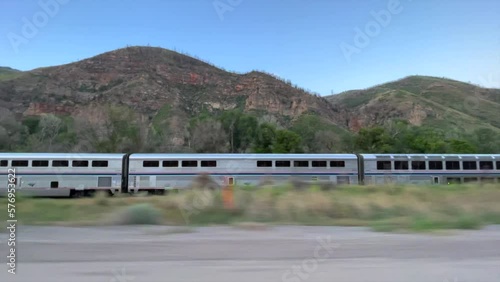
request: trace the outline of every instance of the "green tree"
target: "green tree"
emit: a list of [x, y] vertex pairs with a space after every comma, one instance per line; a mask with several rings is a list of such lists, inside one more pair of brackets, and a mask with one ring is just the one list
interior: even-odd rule
[[476, 149], [472, 144], [465, 140], [451, 139], [452, 140], [448, 140], [448, 144], [449, 148], [448, 153], [461, 154], [472, 154], [477, 153]]
[[488, 154], [492, 154], [500, 152], [500, 134], [489, 128], [482, 128], [475, 130], [473, 134], [469, 136], [468, 140], [477, 148], [477, 153]]
[[276, 133], [276, 138], [273, 144], [273, 153], [302, 153], [301, 144], [301, 137], [297, 133], [287, 130], [277, 130]]
[[228, 134], [229, 141], [230, 147], [230, 152], [244, 152], [251, 147], [258, 129], [258, 123], [257, 118], [251, 115], [246, 114], [239, 110], [224, 111], [219, 118], [222, 123], [224, 129]]
[[393, 150], [393, 141], [388, 133], [385, 128], [381, 127], [374, 127], [372, 128], [362, 128], [359, 132], [354, 139], [354, 143], [357, 150], [364, 153], [391, 153]]
[[276, 129], [273, 125], [266, 123], [262, 123], [258, 128], [256, 136], [255, 134], [254, 147], [254, 152], [259, 153], [273, 153], [273, 144], [275, 143], [276, 137]]

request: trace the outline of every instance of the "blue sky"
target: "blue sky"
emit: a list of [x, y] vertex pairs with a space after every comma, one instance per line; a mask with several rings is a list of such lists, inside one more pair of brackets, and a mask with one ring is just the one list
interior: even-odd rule
[[[8, 66], [23, 70], [70, 63], [126, 46], [145, 45], [179, 50], [202, 58], [228, 70], [246, 72], [256, 69], [273, 73], [307, 89], [324, 95], [348, 90], [365, 88], [411, 75], [427, 75], [450, 78], [491, 87], [500, 87], [500, 0], [400, 0], [156, 0], [0, 0], [0, 66]], [[381, 15], [377, 22], [373, 13]], [[357, 34], [356, 29], [360, 30], [364, 35]]]

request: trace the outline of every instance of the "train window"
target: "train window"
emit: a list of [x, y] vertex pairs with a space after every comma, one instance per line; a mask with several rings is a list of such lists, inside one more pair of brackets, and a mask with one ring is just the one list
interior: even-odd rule
[[88, 167], [89, 165], [89, 161], [85, 160], [75, 160], [77, 161], [72, 161], [72, 166], [75, 167]]
[[291, 166], [291, 162], [289, 161], [276, 161], [275, 164], [276, 167], [289, 167]]
[[92, 161], [92, 167], [108, 167], [108, 161]]
[[48, 167], [49, 163], [49, 161], [47, 160], [33, 160], [32, 163], [32, 167]]
[[12, 167], [28, 167], [28, 160], [12, 160]]
[[312, 161], [312, 167], [327, 167], [327, 162], [325, 161]]
[[257, 161], [257, 167], [272, 167], [272, 161]]
[[496, 164], [496, 169], [499, 170], [500, 170], [500, 161], [497, 161]]
[[408, 161], [395, 161], [395, 170], [408, 170], [409, 166], [408, 165]]
[[215, 160], [211, 160], [209, 161], [201, 161], [201, 167], [215, 167], [217, 166], [217, 162]]
[[69, 165], [69, 161], [65, 160], [53, 160], [52, 163], [52, 167], [68, 167]]
[[307, 161], [294, 161], [294, 167], [309, 167], [309, 162]]
[[458, 161], [446, 161], [446, 170], [460, 170], [460, 162]]
[[491, 161], [480, 161], [480, 169], [483, 170], [492, 170], [493, 168], [493, 162]]
[[429, 170], [441, 170], [443, 169], [443, 165], [442, 161], [429, 161]]
[[463, 161], [463, 169], [466, 170], [476, 170], [477, 168], [477, 162], [475, 161]]
[[426, 169], [426, 165], [425, 161], [412, 161], [412, 170], [424, 170]]
[[391, 162], [392, 161], [377, 161], [377, 170], [390, 170], [392, 169]]
[[182, 161], [182, 167], [197, 167], [198, 165], [198, 161], [194, 160], [185, 160], [187, 161]]
[[343, 161], [330, 161], [330, 167], [345, 167], [345, 162]]
[[8, 165], [8, 160], [1, 160], [0, 163], [0, 167], [7, 167]]
[[163, 161], [163, 167], [177, 167], [179, 166], [179, 162], [178, 161], [174, 161], [168, 160], [167, 161]]
[[143, 161], [143, 167], [159, 167], [159, 161]]
[[59, 186], [59, 185], [58, 181], [52, 181], [50, 185], [50, 188], [58, 188]]

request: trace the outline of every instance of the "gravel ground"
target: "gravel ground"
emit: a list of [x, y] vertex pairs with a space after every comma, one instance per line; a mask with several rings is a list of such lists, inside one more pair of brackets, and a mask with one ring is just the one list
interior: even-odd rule
[[[477, 231], [457, 231], [435, 235], [374, 233], [364, 228], [283, 226], [260, 230], [243, 230], [231, 227], [180, 228], [176, 227], [97, 227], [93, 228], [39, 227], [20, 226], [17, 231], [16, 244], [17, 255], [16, 275], [9, 274], [7, 263], [0, 274], [0, 281], [63, 281], [88, 282], [95, 281], [112, 282], [195, 281], [240, 282], [251, 281], [305, 281], [366, 282], [370, 281], [419, 282], [500, 282], [500, 226], [493, 226]], [[5, 263], [10, 250], [7, 244], [8, 233], [0, 233], [0, 251]]]

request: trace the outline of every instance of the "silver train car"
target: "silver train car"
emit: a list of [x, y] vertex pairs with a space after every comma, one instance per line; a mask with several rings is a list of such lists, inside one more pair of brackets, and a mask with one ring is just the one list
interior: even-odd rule
[[35, 196], [57, 197], [80, 196], [88, 196], [98, 190], [105, 190], [112, 194], [119, 191], [122, 187], [123, 167], [124, 154], [65, 154], [53, 153], [49, 154], [39, 153], [0, 153], [0, 169], [2, 169], [0, 176], [0, 195], [5, 196], [10, 178], [15, 183], [16, 191], [25, 194]]
[[16, 190], [36, 196], [65, 197], [70, 196], [89, 196], [100, 189], [113, 194], [118, 192], [131, 193], [147, 191], [151, 194], [163, 194], [167, 191], [188, 188], [202, 179], [211, 188], [217, 189], [228, 183], [240, 186], [253, 186], [263, 184], [280, 184], [288, 182], [345, 185], [365, 185], [395, 183], [411, 184], [443, 184], [477, 182], [482, 183], [500, 183], [500, 154], [493, 155], [385, 154], [150, 154], [56, 154], [31, 153], [0, 153], [0, 196], [6, 196], [9, 179], [16, 184]]
[[209, 185], [216, 189], [221, 187], [227, 182], [243, 186], [253, 186], [266, 183], [271, 184], [278, 184], [293, 181], [309, 183], [358, 184], [358, 157], [353, 154], [132, 154], [129, 158], [129, 189], [133, 191], [163, 188], [167, 190], [187, 188], [202, 175], [208, 176], [210, 180]]
[[500, 154], [494, 155], [449, 154], [375, 154], [359, 154], [360, 163], [359, 168], [361, 178], [363, 184], [403, 183], [420, 184], [448, 184], [478, 182], [479, 183], [500, 183]]

